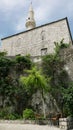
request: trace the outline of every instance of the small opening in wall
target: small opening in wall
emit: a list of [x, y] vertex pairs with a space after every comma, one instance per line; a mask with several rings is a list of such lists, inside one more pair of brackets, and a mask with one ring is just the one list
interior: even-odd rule
[[45, 33], [44, 29], [41, 33], [41, 36], [42, 42], [45, 38]]
[[43, 56], [47, 54], [47, 48], [42, 48], [41, 51], [41, 55]]

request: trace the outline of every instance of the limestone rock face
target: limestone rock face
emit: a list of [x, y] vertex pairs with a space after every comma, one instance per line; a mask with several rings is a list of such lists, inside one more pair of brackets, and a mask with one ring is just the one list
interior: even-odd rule
[[62, 59], [63, 59], [65, 63], [64, 68], [68, 73], [69, 79], [69, 80], [73, 81], [73, 46], [68, 47], [70, 48], [63, 49], [61, 50], [61, 54], [60, 54]]
[[[44, 101], [44, 107], [46, 112], [46, 116], [50, 114], [49, 113], [55, 114], [56, 113], [60, 112], [60, 109], [59, 109], [55, 100], [56, 99], [52, 99], [54, 98], [48, 93], [44, 95], [44, 99], [45, 103]], [[42, 97], [41, 93], [38, 91], [34, 94], [33, 94], [31, 102], [31, 106], [33, 107], [36, 112], [36, 113], [44, 115], [43, 114], [43, 110]]]

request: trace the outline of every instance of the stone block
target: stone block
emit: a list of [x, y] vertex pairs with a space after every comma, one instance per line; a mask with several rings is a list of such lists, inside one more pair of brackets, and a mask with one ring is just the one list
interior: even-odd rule
[[59, 121], [59, 128], [62, 130], [69, 130], [73, 129], [73, 118], [60, 118]]

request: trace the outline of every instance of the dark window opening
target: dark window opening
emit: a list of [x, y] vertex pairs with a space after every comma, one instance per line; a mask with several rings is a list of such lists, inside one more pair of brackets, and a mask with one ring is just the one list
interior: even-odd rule
[[42, 50], [41, 48], [41, 55], [43, 56], [47, 54], [47, 48], [43, 48]]

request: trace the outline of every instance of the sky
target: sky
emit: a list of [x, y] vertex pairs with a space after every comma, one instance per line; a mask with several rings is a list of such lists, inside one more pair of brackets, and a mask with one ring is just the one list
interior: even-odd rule
[[36, 26], [38, 26], [48, 23], [59, 20], [60, 19], [67, 17], [68, 19], [71, 32], [73, 38], [73, 0], [4, 0], [0, 0], [0, 39], [17, 33], [21, 32], [26, 30], [25, 26], [26, 20], [28, 13], [29, 8], [31, 1], [32, 1], [32, 4], [34, 11], [36, 23]]

